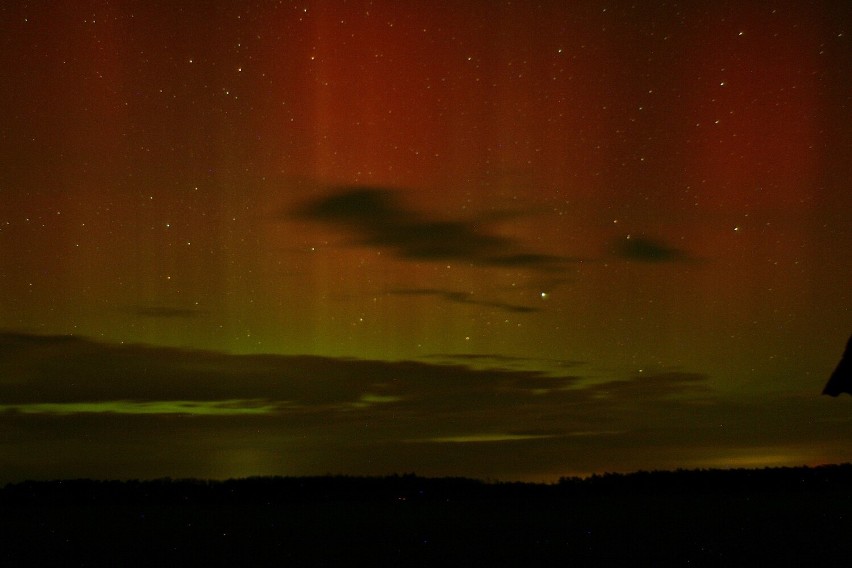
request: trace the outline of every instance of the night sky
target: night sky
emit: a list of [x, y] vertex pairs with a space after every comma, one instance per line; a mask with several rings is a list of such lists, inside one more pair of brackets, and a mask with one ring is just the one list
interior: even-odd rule
[[819, 396], [852, 331], [852, 190], [852, 4], [844, 0], [813, 2], [442, 1], [170, 2], [76, 1], [40, 3], [4, 2], [0, 14], [0, 481], [62, 477], [118, 478], [401, 473], [529, 480], [637, 469], [809, 465], [852, 460], [852, 396]]

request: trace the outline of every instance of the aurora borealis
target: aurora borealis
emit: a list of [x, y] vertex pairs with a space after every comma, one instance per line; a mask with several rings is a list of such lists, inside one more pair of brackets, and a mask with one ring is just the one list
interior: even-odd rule
[[0, 469], [7, 480], [50, 477], [229, 476], [394, 473], [550, 480], [566, 475], [641, 469], [817, 464], [852, 460], [852, 398], [819, 396], [849, 337], [852, 288], [851, 160], [852, 8], [844, 1], [670, 3], [590, 2], [135, 2], [6, 3], [0, 10], [0, 110]]

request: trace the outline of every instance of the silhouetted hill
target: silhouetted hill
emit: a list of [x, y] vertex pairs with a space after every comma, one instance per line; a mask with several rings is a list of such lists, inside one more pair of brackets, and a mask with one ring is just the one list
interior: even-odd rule
[[223, 481], [182, 480], [120, 481], [69, 480], [13, 483], [0, 490], [0, 565], [114, 566], [118, 565], [369, 566], [734, 565], [844, 565], [852, 550], [852, 464], [814, 468], [780, 468], [756, 470], [689, 470], [598, 475], [587, 478], [565, 478], [554, 484], [492, 483], [460, 478], [424, 478], [413, 475], [381, 477], [261, 477]]
[[824, 389], [822, 394], [833, 396], [838, 396], [844, 392], [852, 394], [852, 335], [847, 342], [846, 347], [840, 361], [830, 377]]

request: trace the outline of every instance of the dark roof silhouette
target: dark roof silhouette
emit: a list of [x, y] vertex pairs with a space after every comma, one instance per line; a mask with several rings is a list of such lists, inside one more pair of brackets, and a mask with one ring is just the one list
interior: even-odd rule
[[842, 357], [836, 368], [830, 377], [822, 393], [828, 395], [835, 397], [844, 392], [848, 393], [852, 396], [852, 336], [850, 336]]

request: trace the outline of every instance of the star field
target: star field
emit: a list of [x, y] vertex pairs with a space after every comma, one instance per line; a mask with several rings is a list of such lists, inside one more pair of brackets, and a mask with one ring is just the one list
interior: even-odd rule
[[[158, 6], [132, 1], [13, 3], [0, 8], [0, 109], [0, 350], [0, 416], [9, 472], [36, 477], [51, 468], [22, 450], [50, 453], [45, 420], [56, 418], [80, 437], [50, 475], [73, 474], [83, 454], [107, 476], [170, 475], [182, 452], [165, 440], [160, 463], [133, 450], [183, 413], [191, 417], [205, 451], [179, 468], [188, 475], [406, 471], [537, 479], [577, 472], [667, 467], [694, 466], [798, 464], [850, 460], [847, 402], [818, 398], [850, 332], [850, 72], [850, 8], [840, 1], [641, 5], [628, 2], [223, 2]], [[136, 374], [126, 380], [103, 370], [119, 354], [170, 377]], [[123, 449], [97, 422], [125, 424], [135, 438]], [[308, 398], [296, 385], [308, 377], [341, 396]], [[252, 369], [247, 388], [235, 388], [240, 360]], [[77, 379], [68, 384], [54, 364], [65, 356]], [[310, 373], [294, 370], [301, 357], [316, 357]], [[501, 400], [493, 408], [481, 403], [482, 395]], [[113, 463], [105, 449], [126, 457]]]

